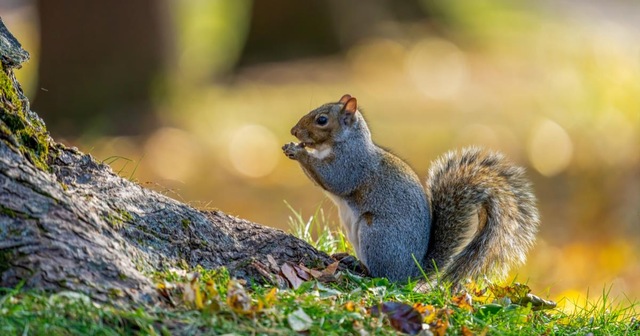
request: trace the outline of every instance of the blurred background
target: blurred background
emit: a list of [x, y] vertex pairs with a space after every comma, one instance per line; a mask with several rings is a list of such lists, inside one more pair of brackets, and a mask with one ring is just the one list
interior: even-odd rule
[[45, 120], [54, 138], [111, 165], [118, 174], [198, 208], [221, 210], [266, 225], [286, 229], [289, 212], [284, 200], [308, 217], [321, 204], [337, 225], [334, 207], [293, 162], [283, 156], [279, 146], [294, 139], [288, 132], [300, 116], [321, 104], [339, 99], [345, 92], [357, 97], [378, 143], [404, 158], [424, 177], [432, 160], [447, 150], [475, 144], [505, 152], [515, 162], [526, 167], [536, 189], [542, 216], [540, 238], [526, 265], [512, 274], [529, 283], [535, 292], [568, 302], [587, 295], [593, 300], [609, 290], [612, 298], [638, 300], [640, 291], [640, 2], [632, 0], [552, 0], [529, 2], [502, 0], [368, 0], [299, 1], [191, 0], [88, 1], [82, 0], [0, 0], [0, 16], [33, 57], [17, 74], [35, 110]]

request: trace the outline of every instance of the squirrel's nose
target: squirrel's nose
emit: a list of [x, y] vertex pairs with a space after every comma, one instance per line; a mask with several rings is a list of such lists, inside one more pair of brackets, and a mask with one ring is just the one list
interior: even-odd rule
[[298, 128], [294, 127], [291, 129], [291, 134], [296, 137], [297, 137], [297, 129]]

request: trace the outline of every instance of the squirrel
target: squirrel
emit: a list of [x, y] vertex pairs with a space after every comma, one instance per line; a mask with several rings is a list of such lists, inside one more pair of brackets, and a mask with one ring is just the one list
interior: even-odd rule
[[337, 206], [342, 224], [359, 260], [373, 277], [385, 277], [394, 282], [404, 282], [421, 276], [423, 271], [430, 276], [436, 273], [455, 284], [467, 279], [476, 279], [482, 276], [505, 277], [511, 266], [524, 263], [527, 251], [532, 247], [539, 223], [539, 217], [530, 183], [524, 176], [524, 169], [511, 164], [501, 154], [472, 147], [446, 153], [432, 164], [424, 188], [415, 172], [403, 160], [373, 143], [370, 131], [358, 107], [356, 98], [346, 94], [338, 102], [325, 104], [304, 115], [290, 131], [301, 142], [285, 144], [282, 148], [287, 157], [297, 161], [310, 179], [324, 190]]

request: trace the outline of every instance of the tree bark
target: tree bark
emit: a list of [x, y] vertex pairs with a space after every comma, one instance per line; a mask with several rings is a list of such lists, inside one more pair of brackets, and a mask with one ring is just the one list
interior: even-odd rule
[[99, 301], [127, 303], [153, 303], [159, 298], [149, 275], [168, 268], [200, 265], [208, 269], [226, 266], [232, 276], [253, 281], [266, 281], [270, 274], [278, 274], [278, 265], [287, 261], [315, 266], [327, 265], [334, 260], [302, 241], [282, 231], [266, 227], [224, 214], [220, 211], [203, 212], [140, 186], [113, 173], [110, 167], [73, 148], [67, 148], [51, 139], [42, 120], [31, 109], [12, 71], [29, 57], [0, 20], [0, 189], [0, 286], [7, 287], [23, 284], [27, 287], [54, 291], [69, 290], [82, 292]]

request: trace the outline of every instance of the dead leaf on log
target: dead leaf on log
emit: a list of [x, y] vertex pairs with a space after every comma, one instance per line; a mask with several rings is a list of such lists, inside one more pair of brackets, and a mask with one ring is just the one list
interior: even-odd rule
[[282, 274], [288, 281], [292, 288], [295, 289], [299, 288], [300, 286], [304, 281], [304, 280], [300, 278], [297, 274], [297, 273], [293, 267], [287, 263], [284, 263], [281, 267], [280, 269]]
[[300, 263], [299, 267], [309, 274], [315, 279], [317, 279], [321, 277], [322, 276], [322, 272], [317, 270], [311, 269], [308, 268], [301, 264]]

